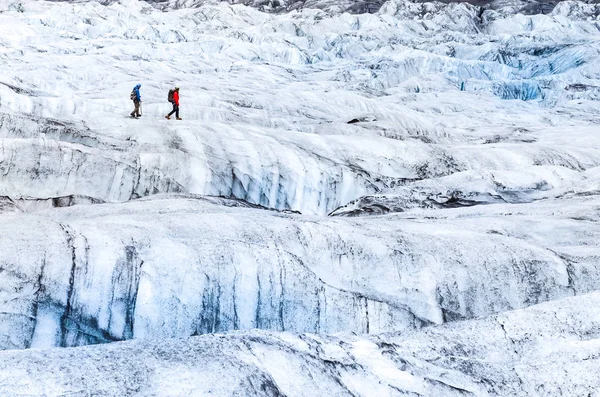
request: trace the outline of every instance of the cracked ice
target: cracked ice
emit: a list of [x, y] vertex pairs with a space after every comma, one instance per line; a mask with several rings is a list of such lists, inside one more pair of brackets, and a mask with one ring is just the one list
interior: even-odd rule
[[[362, 396], [403, 395], [592, 395], [598, 388], [598, 292], [600, 288], [600, 115], [597, 104], [600, 92], [600, 6], [581, 2], [537, 3], [498, 1], [482, 6], [460, 3], [305, 1], [247, 2], [254, 7], [199, 0], [139, 1], [0, 1], [0, 350], [1, 395], [234, 395], [311, 396], [323, 394]], [[168, 88], [181, 86], [181, 121], [166, 120]], [[141, 82], [143, 117], [131, 120], [129, 91]]]

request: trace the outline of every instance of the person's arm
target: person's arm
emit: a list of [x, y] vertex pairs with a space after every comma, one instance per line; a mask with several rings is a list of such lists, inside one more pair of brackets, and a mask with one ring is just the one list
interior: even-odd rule
[[174, 99], [177, 106], [179, 106], [179, 94], [180, 93], [176, 92], [174, 94]]
[[141, 101], [141, 97], [139, 89], [136, 89], [136, 96], [138, 101]]

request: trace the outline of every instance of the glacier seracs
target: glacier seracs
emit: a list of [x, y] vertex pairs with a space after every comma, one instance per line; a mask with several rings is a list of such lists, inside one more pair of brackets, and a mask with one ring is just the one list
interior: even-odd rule
[[[489, 395], [584, 395], [597, 390], [597, 317], [594, 311], [600, 280], [600, 113], [597, 106], [600, 93], [600, 5], [566, 1], [536, 14], [537, 2], [495, 1], [483, 7], [465, 3], [307, 1], [247, 2], [272, 14], [238, 4], [198, 0], [140, 1], [56, 1], [0, 0], [0, 351], [0, 357], [0, 393], [5, 394], [63, 395], [67, 393], [110, 395], [213, 393], [220, 395], [315, 395], [315, 390], [344, 395]], [[181, 122], [167, 121], [166, 91], [173, 85], [181, 87]], [[143, 117], [130, 120], [129, 92], [137, 82], [142, 84]], [[225, 384], [219, 370], [236, 380]], [[78, 346], [74, 349], [21, 350]], [[69, 368], [63, 379], [56, 368]]]

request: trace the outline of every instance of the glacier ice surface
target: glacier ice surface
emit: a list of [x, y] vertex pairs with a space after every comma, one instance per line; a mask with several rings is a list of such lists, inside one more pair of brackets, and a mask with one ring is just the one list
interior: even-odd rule
[[529, 308], [474, 320], [426, 328], [420, 331], [369, 337], [278, 333], [257, 330], [158, 341], [140, 340], [77, 348], [10, 351], [0, 352], [0, 391], [5, 395], [18, 395], [25, 392], [36, 395], [151, 395], [170, 396], [193, 395], [232, 396], [308, 396], [332, 394], [338, 396], [393, 396], [416, 395], [441, 396], [570, 395], [595, 395], [599, 387], [600, 318], [596, 309], [600, 301], [600, 294], [594, 293], [545, 303]]
[[[594, 313], [600, 281], [600, 114], [599, 110], [600, 5], [566, 0], [537, 13], [538, 2], [496, 1], [487, 5], [393, 0], [386, 2], [248, 2], [274, 14], [237, 4], [192, 0], [144, 1], [56, 1], [0, 0], [0, 350], [0, 357], [0, 390], [3, 395], [125, 394], [208, 393], [219, 395], [301, 395], [309, 390], [338, 390], [340, 395], [396, 395], [406, 392], [434, 395], [586, 394], [595, 391], [597, 318]], [[181, 121], [166, 120], [166, 91], [174, 85], [181, 86]], [[130, 120], [129, 89], [142, 83], [143, 117]], [[65, 368], [84, 381], [79, 387], [55, 368]], [[237, 380], [224, 385], [220, 370]], [[190, 385], [185, 391], [159, 381]], [[76, 349], [21, 350], [57, 347]], [[108, 365], [98, 370], [99, 357]]]

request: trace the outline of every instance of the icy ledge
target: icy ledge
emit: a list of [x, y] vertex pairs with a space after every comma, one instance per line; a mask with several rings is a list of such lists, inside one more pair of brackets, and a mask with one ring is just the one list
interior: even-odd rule
[[348, 336], [338, 337], [252, 331], [221, 335], [210, 335], [178, 340], [136, 341], [89, 347], [0, 352], [0, 395], [67, 395], [176, 396], [186, 395], [235, 396], [387, 396], [422, 395], [432, 396], [559, 395], [580, 396], [594, 395], [600, 386], [600, 315], [596, 309], [600, 304], [600, 292], [561, 300], [481, 319], [428, 328], [420, 331], [366, 338]]
[[456, 209], [427, 210], [427, 217], [415, 219], [414, 213], [391, 214], [385, 217], [347, 218], [312, 217], [251, 208], [241, 201], [193, 196], [157, 196], [121, 204], [104, 204], [53, 209], [32, 214], [7, 211], [0, 216], [0, 349], [10, 349], [71, 346], [136, 338], [152, 340], [252, 328], [328, 334], [338, 332], [375, 333], [414, 329], [433, 324], [469, 319], [600, 289], [600, 266], [597, 248], [600, 244], [599, 197], [593, 195], [540, 201], [519, 205], [495, 205]]

